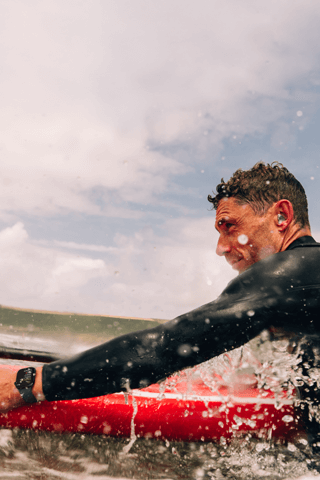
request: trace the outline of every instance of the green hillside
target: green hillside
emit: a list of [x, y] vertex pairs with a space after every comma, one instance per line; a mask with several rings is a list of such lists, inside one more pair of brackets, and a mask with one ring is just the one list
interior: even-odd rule
[[0, 306], [0, 333], [6, 331], [19, 334], [26, 333], [30, 335], [37, 334], [49, 334], [54, 337], [63, 335], [86, 339], [94, 338], [104, 340], [130, 332], [152, 327], [164, 322], [163, 320], [135, 318], [133, 317], [122, 317], [102, 315], [91, 315], [71, 313], [50, 312], [37, 310], [20, 309], [6, 306]]

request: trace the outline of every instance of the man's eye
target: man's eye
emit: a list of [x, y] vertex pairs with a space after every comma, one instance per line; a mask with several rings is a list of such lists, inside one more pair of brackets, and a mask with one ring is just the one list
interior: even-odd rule
[[226, 223], [225, 225], [227, 229], [229, 229], [234, 225], [231, 223]]

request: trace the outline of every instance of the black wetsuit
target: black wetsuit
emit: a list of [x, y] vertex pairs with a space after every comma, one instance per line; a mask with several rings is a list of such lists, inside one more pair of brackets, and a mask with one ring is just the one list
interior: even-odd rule
[[278, 253], [256, 263], [234, 279], [216, 300], [157, 327], [124, 335], [86, 351], [69, 359], [56, 361], [43, 367], [43, 389], [46, 399], [51, 401], [55, 400], [84, 398], [102, 395], [125, 390], [129, 388], [140, 388], [156, 382], [181, 369], [201, 363], [224, 352], [240, 346], [259, 334], [263, 330], [272, 326], [283, 328], [300, 336], [307, 335], [315, 336], [317, 343], [320, 335], [320, 246], [310, 235], [294, 241], [285, 252]]

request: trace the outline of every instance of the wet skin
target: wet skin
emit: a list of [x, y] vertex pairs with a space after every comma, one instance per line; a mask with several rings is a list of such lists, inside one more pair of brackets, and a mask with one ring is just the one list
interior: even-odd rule
[[216, 216], [216, 228], [219, 233], [219, 238], [216, 251], [219, 256], [224, 256], [229, 264], [240, 273], [256, 262], [278, 251], [276, 242], [274, 236], [274, 226], [273, 216], [269, 210], [265, 215], [257, 216], [249, 204], [241, 205], [233, 198], [227, 199], [222, 199], [219, 203]]
[[[301, 229], [295, 222], [292, 206], [289, 201], [284, 199], [274, 203], [264, 214], [256, 214], [249, 204], [240, 204], [234, 197], [221, 199], [217, 209], [215, 227], [219, 234], [219, 238], [216, 251], [217, 255], [224, 256], [229, 264], [240, 273], [244, 271], [250, 266], [260, 260], [280, 251], [284, 251], [290, 243], [300, 236], [312, 234], [308, 228]], [[279, 222], [279, 215], [283, 219]]]

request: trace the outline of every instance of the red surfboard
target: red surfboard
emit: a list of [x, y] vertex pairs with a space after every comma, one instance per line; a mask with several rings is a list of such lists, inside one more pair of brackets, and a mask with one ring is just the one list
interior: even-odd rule
[[[7, 428], [15, 428], [41, 430], [55, 432], [73, 432], [131, 438], [144, 437], [175, 441], [227, 441], [232, 438], [251, 432], [256, 437], [272, 439], [272, 437], [290, 439], [303, 429], [295, 404], [294, 392], [282, 390], [276, 393], [258, 388], [254, 377], [247, 378], [239, 377], [232, 385], [224, 386], [213, 380], [218, 377], [212, 376], [213, 381], [208, 385], [208, 381], [202, 380], [200, 371], [196, 368], [169, 378], [161, 384], [152, 385], [145, 389], [87, 399], [55, 402], [42, 402], [29, 406], [21, 407], [0, 416], [0, 426]], [[216, 383], [217, 388], [211, 387]], [[22, 367], [8, 367], [18, 369]]]

